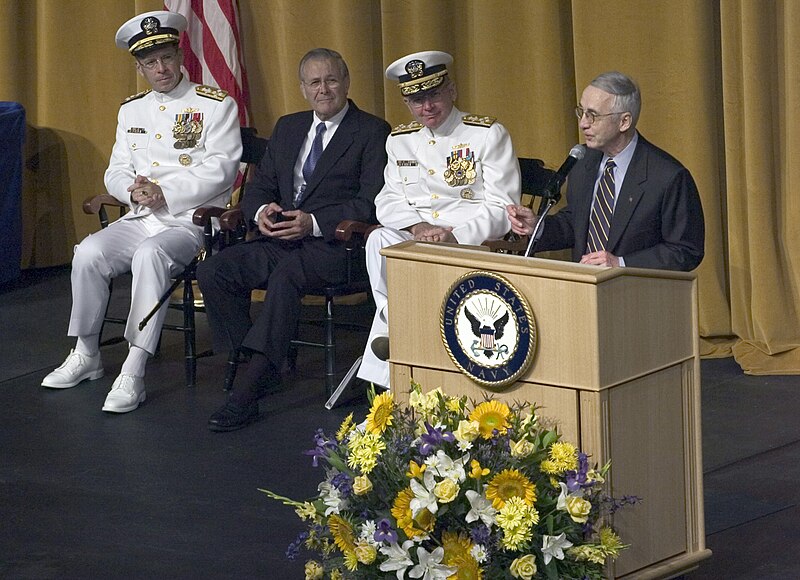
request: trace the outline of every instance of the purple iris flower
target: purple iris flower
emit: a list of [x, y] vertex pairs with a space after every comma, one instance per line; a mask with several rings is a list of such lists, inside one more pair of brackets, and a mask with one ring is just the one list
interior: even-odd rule
[[582, 488], [593, 486], [593, 482], [587, 483], [587, 474], [589, 469], [588, 458], [586, 454], [581, 452], [578, 456], [578, 471], [566, 471], [565, 476], [567, 489], [571, 492], [574, 492]]
[[312, 463], [313, 467], [318, 467], [318, 462], [319, 458], [327, 459], [328, 455], [328, 450], [332, 450], [337, 448], [337, 444], [332, 440], [328, 439], [324, 434], [323, 429], [318, 429], [315, 433], [314, 439], [316, 447], [310, 450], [304, 451], [303, 454], [312, 456]]
[[444, 442], [449, 442], [451, 443], [455, 441], [455, 437], [452, 432], [445, 431], [444, 429], [432, 427], [426, 420], [425, 425], [427, 432], [421, 436], [422, 444], [420, 447], [420, 453], [423, 457], [429, 455], [434, 449], [434, 447], [440, 445]]
[[347, 473], [337, 473], [331, 480], [331, 484], [341, 493], [344, 498], [351, 497], [353, 490], [353, 479]]
[[373, 535], [373, 539], [377, 542], [385, 542], [390, 544], [398, 542], [398, 536], [395, 530], [391, 526], [391, 522], [385, 518], [378, 521], [377, 528]]

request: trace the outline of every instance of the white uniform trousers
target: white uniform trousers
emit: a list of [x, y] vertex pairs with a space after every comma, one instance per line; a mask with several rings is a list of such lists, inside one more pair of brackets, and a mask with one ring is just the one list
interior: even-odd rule
[[371, 343], [377, 336], [388, 336], [388, 296], [386, 272], [386, 258], [380, 254], [380, 250], [413, 238], [412, 234], [407, 231], [386, 227], [374, 230], [369, 236], [365, 246], [367, 267], [373, 296], [376, 306], [376, 311], [359, 371], [357, 376], [362, 379], [386, 388], [390, 387], [388, 362], [378, 359], [372, 351]]
[[109, 297], [109, 283], [111, 279], [128, 271], [132, 273], [131, 303], [124, 336], [130, 344], [142, 348], [152, 355], [156, 350], [167, 307], [166, 303], [140, 332], [137, 325], [152, 309], [171, 284], [171, 277], [180, 273], [198, 252], [202, 244], [202, 233], [180, 226], [167, 226], [151, 215], [140, 218], [118, 220], [102, 230], [87, 237], [75, 247], [71, 277], [73, 301], [68, 336], [87, 336], [100, 333]]

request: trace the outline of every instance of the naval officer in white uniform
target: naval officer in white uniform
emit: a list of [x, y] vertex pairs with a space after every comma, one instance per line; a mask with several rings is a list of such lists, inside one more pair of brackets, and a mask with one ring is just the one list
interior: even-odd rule
[[135, 410], [145, 399], [144, 375], [146, 362], [157, 346], [167, 305], [140, 331], [137, 326], [170, 285], [170, 279], [188, 264], [202, 247], [202, 230], [191, 222], [194, 209], [209, 205], [224, 207], [230, 197], [242, 152], [237, 104], [225, 91], [192, 83], [180, 72], [184, 56], [178, 45], [180, 32], [186, 30], [187, 20], [179, 14], [156, 10], [134, 17], [117, 30], [116, 44], [133, 54], [137, 71], [153, 88], [128, 98], [119, 110], [115, 144], [104, 180], [110, 195], [130, 206], [126, 216], [83, 240], [75, 249], [72, 265], [72, 287], [73, 301], [68, 335], [77, 337], [77, 343], [63, 364], [44, 378], [42, 386], [53, 388], [70, 388], [87, 379], [98, 379], [104, 374], [99, 347], [99, 335], [109, 295], [109, 280], [120, 274], [132, 271], [131, 307], [125, 332], [130, 351], [101, 409], [118, 414]]
[[464, 113], [454, 106], [458, 91], [447, 70], [453, 59], [449, 54], [438, 51], [425, 51], [408, 55], [392, 63], [386, 70], [386, 77], [397, 81], [404, 100], [415, 120], [394, 129], [387, 141], [388, 163], [384, 175], [385, 185], [375, 200], [377, 217], [384, 227], [374, 231], [368, 238], [366, 247], [368, 272], [377, 309], [358, 376], [377, 385], [389, 387], [387, 296], [385, 258], [379, 254], [382, 248], [407, 240], [442, 242], [477, 245], [488, 239], [502, 238], [511, 228], [504, 209], [509, 200], [519, 204], [521, 192], [520, 169], [508, 131], [492, 117]]

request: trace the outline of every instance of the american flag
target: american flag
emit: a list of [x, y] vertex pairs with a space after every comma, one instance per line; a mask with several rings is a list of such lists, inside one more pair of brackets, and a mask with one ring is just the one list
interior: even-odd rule
[[181, 37], [180, 45], [184, 53], [184, 66], [191, 81], [202, 84], [211, 85], [225, 90], [236, 100], [239, 110], [240, 126], [249, 127], [249, 97], [247, 79], [243, 62], [240, 38], [238, 9], [236, 0], [164, 0], [166, 10], [182, 14], [188, 21], [187, 32]]

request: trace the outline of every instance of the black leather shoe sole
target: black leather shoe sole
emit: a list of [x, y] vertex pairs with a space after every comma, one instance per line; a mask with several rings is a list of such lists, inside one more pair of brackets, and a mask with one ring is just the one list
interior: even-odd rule
[[379, 336], [373, 339], [370, 346], [372, 351], [379, 360], [385, 361], [389, 359], [389, 338], [386, 336]]
[[209, 417], [208, 427], [211, 431], [220, 432], [226, 432], [240, 429], [257, 420], [259, 413], [258, 403], [255, 402], [245, 406], [240, 406], [228, 401], [227, 403]]

